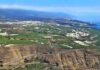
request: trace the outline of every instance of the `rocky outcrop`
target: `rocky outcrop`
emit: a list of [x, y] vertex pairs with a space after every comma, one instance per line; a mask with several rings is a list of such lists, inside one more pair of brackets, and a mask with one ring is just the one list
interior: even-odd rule
[[100, 50], [98, 49], [65, 49], [55, 48], [51, 48], [46, 46], [44, 47], [45, 46], [29, 45], [12, 45], [9, 47], [1, 46], [0, 49], [0, 64], [3, 64], [1, 65], [0, 66], [4, 66], [15, 65], [15, 66], [20, 65], [18, 66], [25, 64], [25, 59], [29, 60], [32, 59], [36, 59], [40, 61], [41, 62], [46, 63], [50, 65], [52, 65], [52, 67], [54, 66], [60, 70], [100, 70]]
[[50, 54], [43, 54], [38, 56], [40, 60], [41, 58], [42, 60], [51, 64], [55, 64], [61, 68], [63, 70], [100, 70], [100, 54], [99, 50], [93, 49], [86, 49], [88, 50], [84, 49], [69, 49], [63, 50], [64, 49], [60, 50], [51, 51], [53, 52]]

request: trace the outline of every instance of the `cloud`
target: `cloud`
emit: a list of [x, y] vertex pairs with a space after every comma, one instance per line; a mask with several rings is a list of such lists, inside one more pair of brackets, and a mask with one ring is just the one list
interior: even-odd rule
[[19, 9], [32, 10], [44, 11], [53, 12], [60, 12], [74, 14], [75, 15], [76, 14], [80, 14], [93, 13], [99, 13], [100, 15], [100, 7], [76, 7], [74, 6], [75, 7], [69, 6], [70, 7], [63, 6], [65, 7], [60, 7], [56, 6], [58, 7], [54, 7], [50, 6], [52, 7], [40, 6], [34, 6], [20, 5], [14, 4], [10, 5], [8, 4], [4, 4], [2, 5], [1, 3], [0, 8], [9, 9]]

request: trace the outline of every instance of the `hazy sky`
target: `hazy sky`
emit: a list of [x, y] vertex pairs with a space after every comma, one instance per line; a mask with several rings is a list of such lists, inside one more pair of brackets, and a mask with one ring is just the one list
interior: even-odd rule
[[74, 15], [79, 19], [85, 20], [89, 20], [98, 21], [100, 17], [100, 0], [0, 0], [0, 8], [16, 8], [23, 9], [38, 10], [42, 11], [57, 12], [61, 12], [69, 14]]
[[88, 7], [95, 6], [100, 6], [100, 0], [0, 0], [0, 3], [3, 4], [13, 4], [26, 5], [39, 6], [90, 6]]

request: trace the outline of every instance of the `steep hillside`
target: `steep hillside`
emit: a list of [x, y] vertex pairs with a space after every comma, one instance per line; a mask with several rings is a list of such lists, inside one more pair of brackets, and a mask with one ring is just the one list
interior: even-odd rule
[[[44, 46], [30, 45], [8, 45], [4, 46], [1, 46], [0, 49], [0, 68], [3, 69], [9, 68], [13, 69], [12, 68], [16, 70], [17, 67], [17, 69], [18, 70], [18, 68], [22, 68], [21, 70], [29, 67], [26, 67], [31, 65], [31, 69], [27, 69], [30, 70], [40, 70], [36, 68], [41, 68], [41, 70], [100, 70], [100, 50], [96, 49], [73, 49], [69, 50], [71, 49], [66, 49], [52, 48]], [[38, 65], [40, 66], [33, 66], [35, 65], [39, 64]]]

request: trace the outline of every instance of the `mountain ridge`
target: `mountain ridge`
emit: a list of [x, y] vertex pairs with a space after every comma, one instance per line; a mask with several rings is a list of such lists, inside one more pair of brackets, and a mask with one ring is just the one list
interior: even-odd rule
[[35, 18], [71, 18], [71, 16], [67, 14], [63, 13], [49, 12], [37, 11], [33, 10], [29, 10], [15, 9], [0, 9], [1, 14], [0, 12], [0, 18], [3, 19], [10, 19], [15, 20], [13, 19], [18, 20], [31, 20]]

